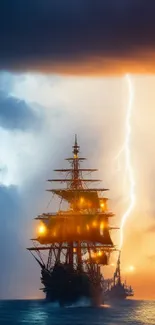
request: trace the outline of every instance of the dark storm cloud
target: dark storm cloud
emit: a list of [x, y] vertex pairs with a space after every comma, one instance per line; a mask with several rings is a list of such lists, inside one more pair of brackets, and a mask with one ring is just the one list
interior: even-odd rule
[[[88, 59], [93, 62], [100, 58], [106, 58], [116, 60], [116, 64], [122, 60], [128, 59], [133, 60], [137, 59], [145, 61], [147, 49], [150, 53], [155, 50], [155, 0], [116, 0], [59, 0], [26, 0], [22, 1], [18, 0], [6, 0], [0, 3], [0, 67], [16, 69], [17, 68], [32, 68], [36, 66], [39, 70], [47, 64], [49, 68], [56, 64], [62, 64], [70, 65], [71, 63], [84, 62]], [[61, 65], [59, 65], [61, 71]]]
[[23, 100], [18, 99], [18, 98], [11, 96], [5, 92], [4, 91], [0, 91], [0, 126], [6, 129], [10, 129], [13, 130], [18, 129], [22, 130], [33, 129], [40, 124], [41, 121], [39, 117], [31, 107]]

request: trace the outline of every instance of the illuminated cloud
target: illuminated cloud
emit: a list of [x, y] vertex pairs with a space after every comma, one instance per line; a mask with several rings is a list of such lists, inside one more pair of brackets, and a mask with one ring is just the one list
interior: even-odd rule
[[9, 0], [5, 0], [4, 4], [0, 3], [0, 68], [16, 70], [17, 69], [33, 70], [52, 71], [63, 73], [75, 73], [79, 74], [94, 73], [120, 73], [138, 71], [145, 73], [155, 71], [154, 57], [155, 49], [155, 37], [154, 39], [155, 25], [154, 15], [155, 9], [155, 4], [154, 0], [150, 0], [148, 5], [148, 0], [109, 0], [99, 1], [67, 0], [50, 1], [32, 0], [22, 1], [14, 0], [11, 4]]

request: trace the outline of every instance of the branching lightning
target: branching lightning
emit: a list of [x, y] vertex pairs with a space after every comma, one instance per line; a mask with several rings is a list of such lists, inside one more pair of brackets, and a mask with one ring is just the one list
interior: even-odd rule
[[126, 132], [124, 145], [123, 146], [119, 153], [118, 152], [117, 159], [118, 159], [120, 155], [124, 152], [125, 156], [126, 173], [127, 173], [129, 181], [130, 186], [129, 193], [129, 205], [121, 220], [120, 233], [120, 244], [119, 248], [121, 249], [122, 248], [123, 240], [123, 232], [125, 223], [131, 212], [134, 206], [135, 202], [135, 186], [134, 175], [132, 166], [131, 161], [130, 140], [131, 134], [131, 118], [133, 105], [134, 91], [132, 81], [130, 76], [126, 74], [127, 85], [128, 83], [129, 95], [129, 102], [127, 108], [126, 120], [125, 127]]

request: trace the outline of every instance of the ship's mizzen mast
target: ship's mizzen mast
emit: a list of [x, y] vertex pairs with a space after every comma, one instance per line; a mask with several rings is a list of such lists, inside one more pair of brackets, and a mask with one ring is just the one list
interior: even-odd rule
[[109, 226], [109, 218], [114, 215], [110, 210], [109, 212], [107, 205], [108, 199], [103, 197], [103, 193], [109, 189], [104, 188], [88, 187], [88, 184], [101, 181], [98, 179], [94, 179], [83, 177], [83, 173], [89, 173], [97, 171], [97, 169], [85, 168], [80, 168], [80, 163], [87, 159], [79, 156], [79, 150], [80, 148], [77, 141], [77, 137], [75, 134], [75, 141], [73, 147], [73, 157], [65, 159], [70, 163], [70, 168], [62, 169], [55, 169], [56, 172], [64, 173], [66, 177], [54, 179], [49, 179], [48, 182], [56, 182], [65, 183], [67, 187], [58, 189], [54, 188], [48, 190], [59, 197], [61, 201], [65, 201], [69, 204], [69, 208], [66, 210], [60, 210], [55, 213], [44, 213], [36, 217], [35, 219], [40, 220], [41, 224], [40, 232], [38, 236], [34, 241], [42, 245], [29, 248], [29, 249], [33, 254], [33, 250], [39, 254], [41, 250], [49, 251], [47, 266], [46, 266], [49, 270], [53, 264], [62, 261], [65, 263], [78, 270], [87, 270], [88, 273], [93, 272], [100, 272], [100, 265], [104, 265], [108, 263], [108, 257], [111, 251], [115, 249], [110, 236], [110, 230], [118, 228]]
[[119, 256], [118, 257], [116, 269], [114, 273], [114, 286], [116, 283], [117, 280], [117, 284], [118, 282], [120, 285], [121, 282], [121, 278], [120, 265], [120, 261], [121, 251], [119, 251]]

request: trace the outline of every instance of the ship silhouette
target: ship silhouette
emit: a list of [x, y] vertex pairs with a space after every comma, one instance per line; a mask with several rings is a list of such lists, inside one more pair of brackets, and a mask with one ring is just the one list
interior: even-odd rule
[[106, 282], [104, 295], [106, 299], [111, 300], [123, 300], [129, 297], [133, 297], [134, 296], [134, 292], [132, 287], [127, 285], [126, 282], [127, 281], [123, 282], [121, 277], [120, 260], [121, 253], [119, 250], [119, 253], [116, 268], [114, 275], [112, 279], [108, 279]]
[[[48, 191], [59, 197], [60, 201], [59, 209], [55, 212], [48, 213], [44, 213], [34, 218], [39, 221], [38, 234], [36, 238], [32, 239], [34, 245], [28, 248], [40, 266], [41, 270], [41, 282], [43, 286], [42, 290], [45, 294], [47, 300], [53, 302], [58, 302], [60, 306], [72, 305], [82, 298], [87, 298], [92, 306], [99, 306], [104, 301], [104, 278], [101, 269], [109, 263], [109, 258], [111, 253], [116, 250], [111, 238], [110, 231], [119, 227], [111, 227], [108, 220], [115, 215], [108, 208], [108, 198], [103, 195], [109, 189], [94, 187], [89, 187], [89, 184], [101, 181], [97, 179], [87, 178], [85, 177], [98, 169], [81, 168], [81, 163], [87, 158], [79, 157], [79, 150], [80, 148], [77, 142], [77, 137], [75, 134], [75, 142], [73, 146], [73, 157], [65, 159], [69, 162], [69, 168], [63, 169], [55, 169], [55, 172], [62, 173], [66, 177], [55, 179], [48, 179], [50, 183], [56, 182], [65, 184], [65, 187], [48, 189]], [[47, 259], [42, 258], [46, 250], [47, 255]]]

